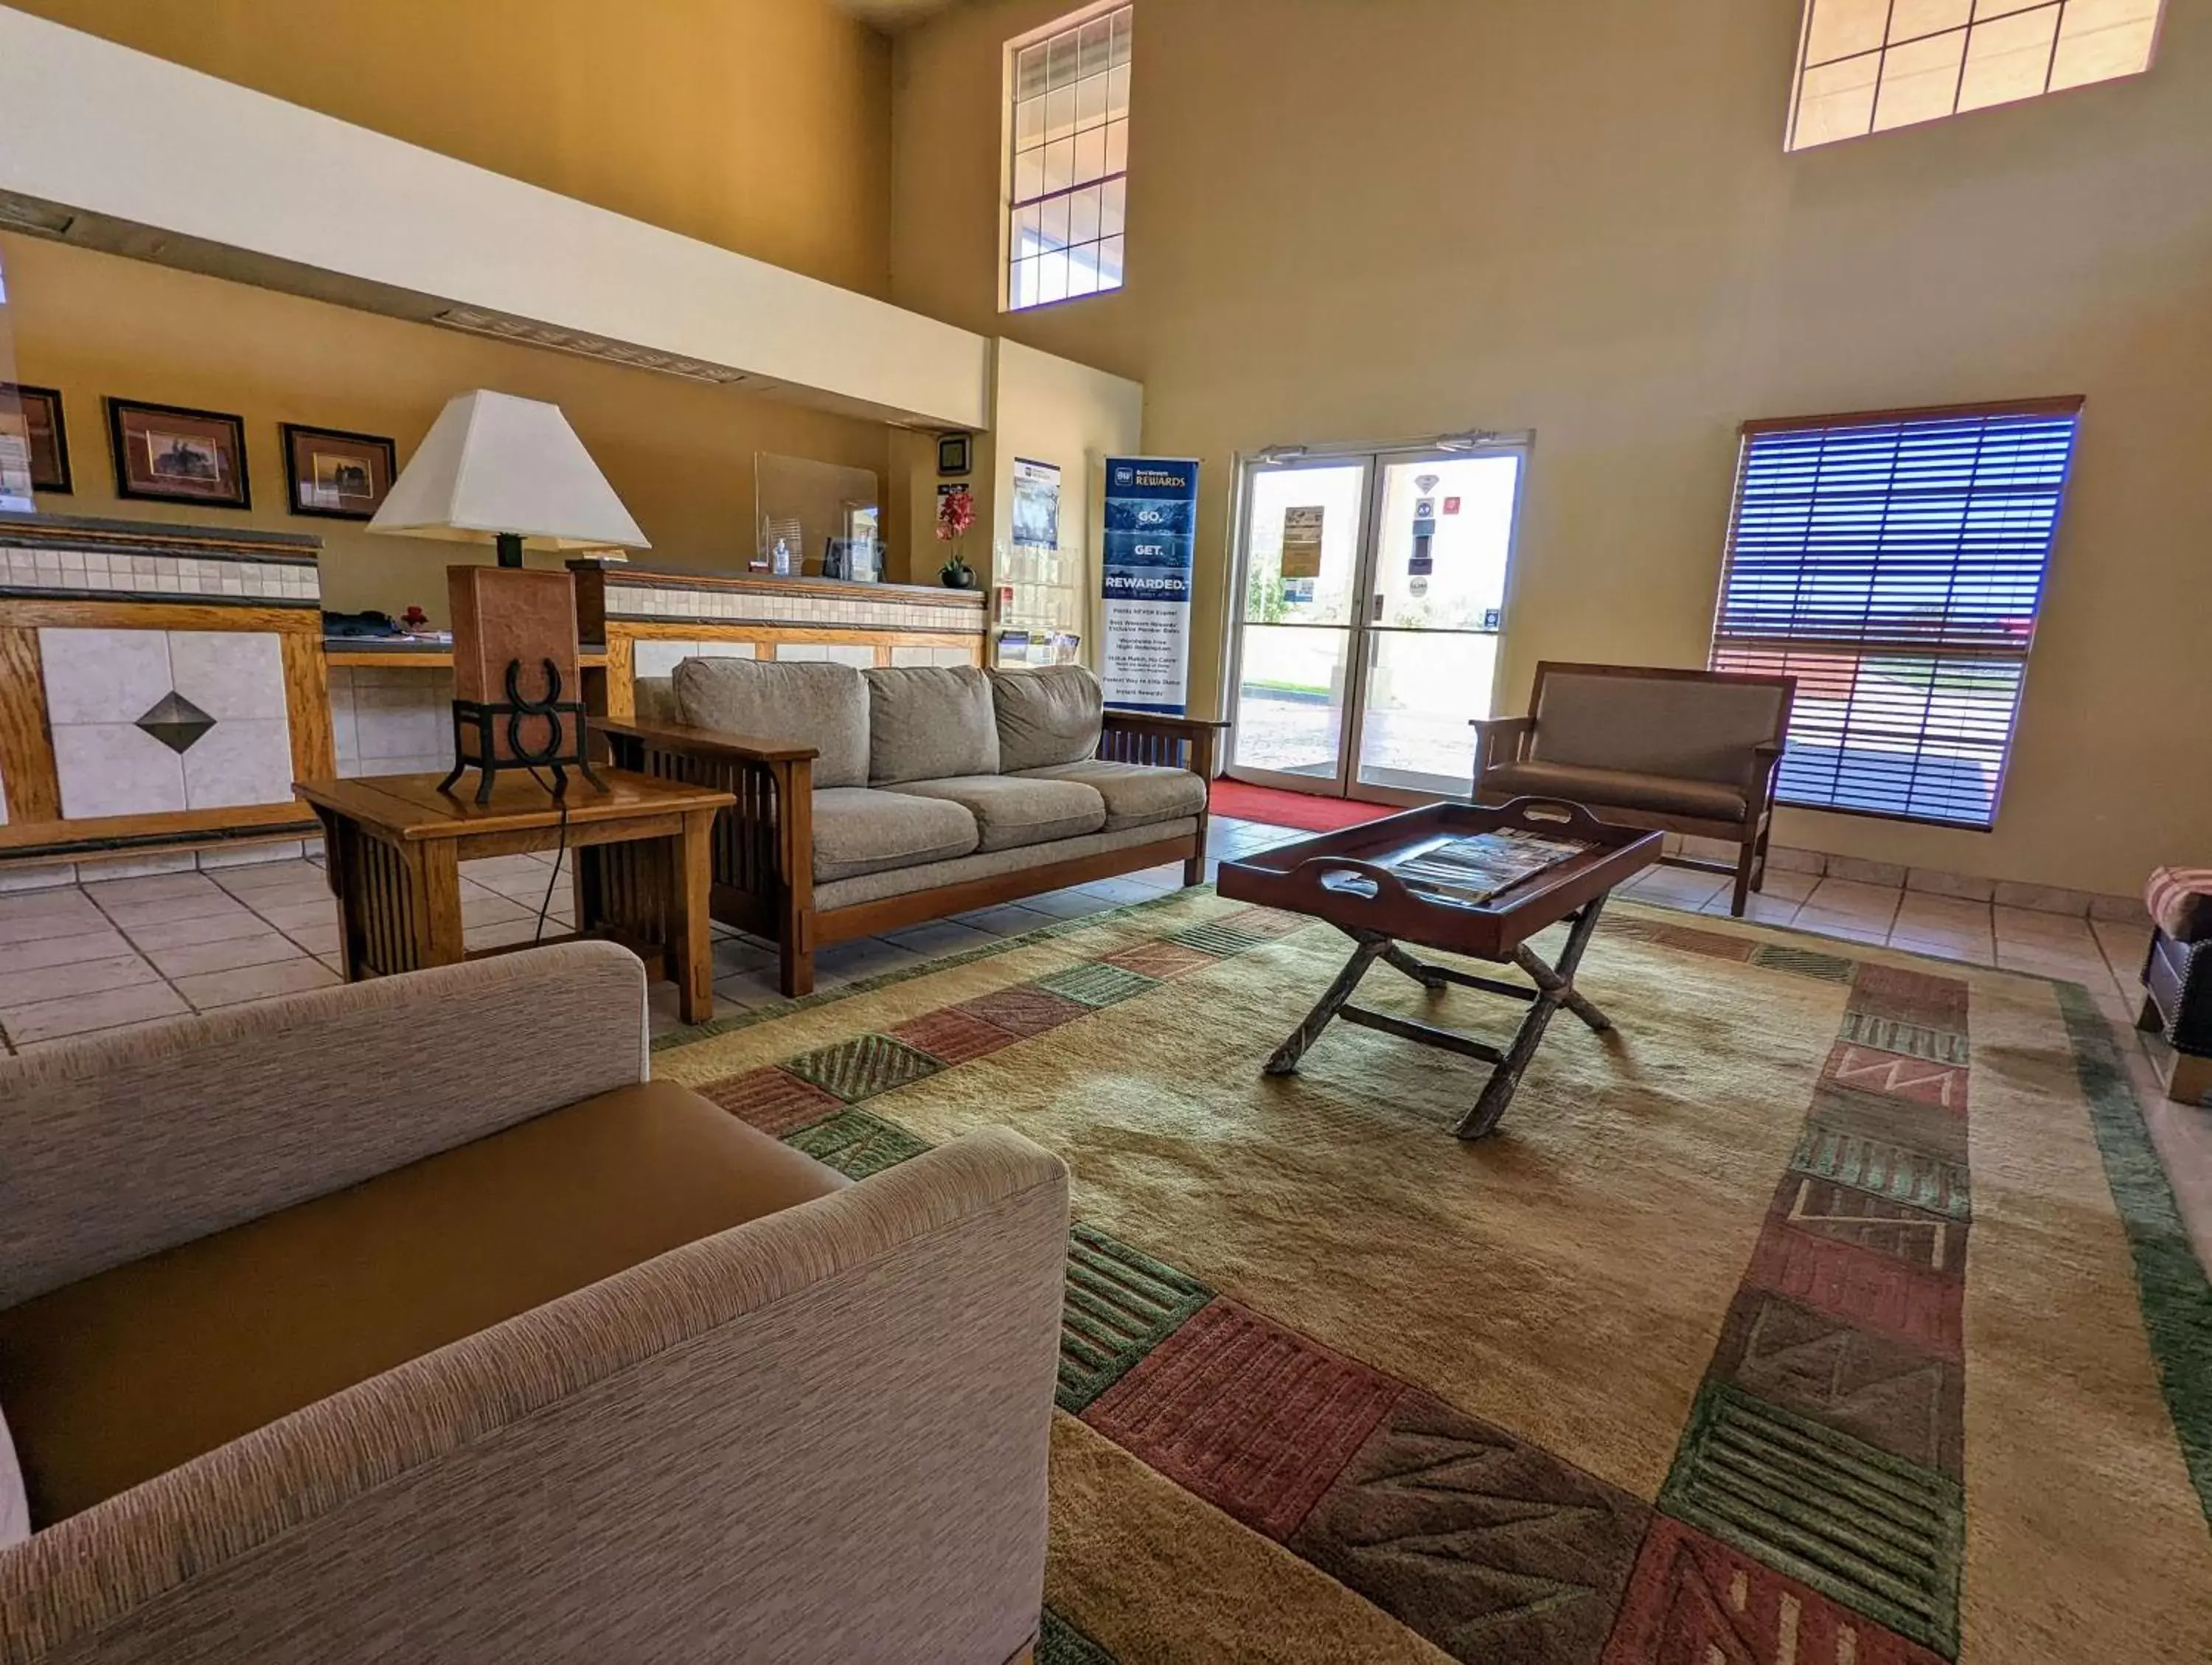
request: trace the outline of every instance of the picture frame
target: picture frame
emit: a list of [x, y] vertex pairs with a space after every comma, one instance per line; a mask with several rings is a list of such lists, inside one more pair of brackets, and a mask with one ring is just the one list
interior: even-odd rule
[[944, 477], [963, 477], [971, 473], [973, 469], [973, 436], [969, 432], [941, 434], [938, 439], [938, 474]]
[[398, 473], [395, 442], [386, 437], [287, 422], [280, 425], [290, 513], [295, 515], [362, 521], [371, 520], [388, 495]]
[[30, 485], [36, 491], [68, 495], [74, 491], [62, 398], [58, 390], [0, 380], [0, 441], [13, 440], [21, 446], [27, 457]]
[[117, 494], [119, 498], [238, 509], [251, 508], [251, 497], [243, 419], [234, 415], [111, 397], [106, 399]]

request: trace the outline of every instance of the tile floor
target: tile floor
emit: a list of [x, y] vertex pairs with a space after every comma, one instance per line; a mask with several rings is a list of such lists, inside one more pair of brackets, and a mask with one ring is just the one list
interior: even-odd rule
[[[0, 1038], [10, 1052], [29, 1051], [62, 1039], [337, 983], [337, 921], [319, 857], [213, 870], [130, 878], [0, 895]], [[2168, 1103], [2156, 1088], [2150, 1042], [2131, 1028], [2148, 927], [1972, 902], [1845, 879], [1775, 871], [1747, 917], [1838, 939], [2081, 982], [2112, 1021], [2201, 1255], [2212, 1265], [2212, 1112]], [[836, 945], [817, 954], [817, 987], [829, 988], [1064, 920], [1153, 898], [1180, 887], [1179, 863]], [[569, 894], [549, 856], [521, 855], [465, 864], [462, 883], [464, 925], [471, 948], [529, 940], [552, 881], [547, 932], [569, 927]], [[772, 945], [716, 926], [717, 1015], [779, 1004]], [[1654, 867], [1621, 893], [1645, 903], [1725, 916], [1729, 882], [1692, 869]], [[1209, 843], [1214, 861], [1308, 836], [1295, 829], [1217, 817]], [[657, 984], [652, 1003], [656, 1031], [674, 1027], [673, 988]]]

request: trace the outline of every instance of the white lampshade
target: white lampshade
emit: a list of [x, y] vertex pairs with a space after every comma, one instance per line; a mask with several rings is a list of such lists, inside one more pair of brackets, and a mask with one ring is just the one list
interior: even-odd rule
[[368, 528], [373, 532], [481, 541], [501, 534], [515, 534], [537, 548], [651, 547], [556, 404], [480, 389], [451, 398], [394, 484]]

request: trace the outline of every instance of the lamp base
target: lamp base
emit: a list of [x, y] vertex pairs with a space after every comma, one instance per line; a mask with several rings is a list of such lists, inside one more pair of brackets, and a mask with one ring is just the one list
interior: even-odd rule
[[[476, 802], [489, 804], [499, 772], [551, 769], [556, 799], [566, 794], [566, 768], [574, 767], [597, 792], [608, 790], [594, 774], [588, 757], [588, 713], [583, 702], [561, 699], [562, 680], [557, 668], [550, 659], [543, 664], [548, 694], [543, 700], [528, 700], [520, 691], [520, 661], [510, 661], [504, 674], [507, 701], [491, 702], [455, 699], [453, 702], [455, 764], [437, 790], [447, 793], [469, 768], [480, 771]], [[544, 724], [544, 741], [533, 748], [524, 741], [526, 722]]]

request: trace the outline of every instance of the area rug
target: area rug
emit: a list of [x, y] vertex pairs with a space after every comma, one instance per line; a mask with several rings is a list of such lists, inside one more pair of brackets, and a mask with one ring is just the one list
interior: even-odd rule
[[[2212, 1660], [2212, 1308], [2104, 1020], [2076, 987], [1614, 903], [1580, 977], [1619, 1033], [1555, 1024], [1496, 1138], [1462, 1145], [1447, 1129], [1480, 1084], [1474, 1065], [1340, 1024], [1283, 1079], [1259, 1066], [1342, 963], [1346, 944], [1331, 927], [1191, 891], [667, 1040], [655, 1068], [859, 1176], [982, 1123], [1011, 1124], [1068, 1162], [1074, 1212], [1051, 1473], [1053, 1526], [1041, 1655], [1048, 1662], [1472, 1660], [1539, 1665], [1899, 1665]], [[1362, 1001], [1504, 1038], [1518, 1010], [1458, 989], [1434, 995], [1378, 967]]]
[[1209, 809], [1216, 815], [1317, 832], [1340, 829], [1401, 812], [1403, 805], [1367, 804], [1347, 799], [1260, 787], [1221, 777], [1212, 782]]

